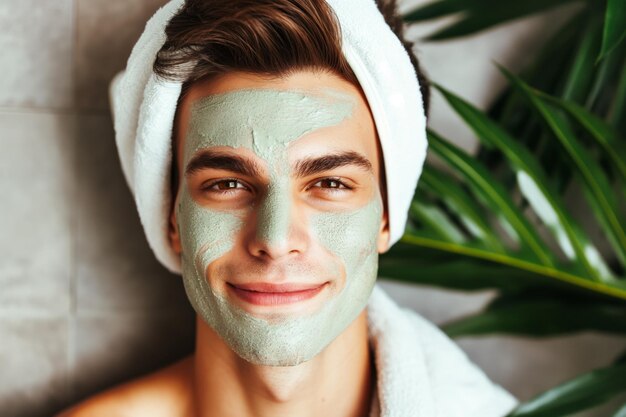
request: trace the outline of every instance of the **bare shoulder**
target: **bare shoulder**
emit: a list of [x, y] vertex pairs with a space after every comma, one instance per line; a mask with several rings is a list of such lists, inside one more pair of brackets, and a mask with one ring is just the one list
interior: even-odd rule
[[192, 364], [193, 358], [189, 356], [171, 365], [149, 374], [114, 387], [87, 399], [71, 408], [64, 411], [55, 417], [137, 417], [148, 416], [152, 417], [169, 416], [188, 417], [190, 412], [193, 368]]

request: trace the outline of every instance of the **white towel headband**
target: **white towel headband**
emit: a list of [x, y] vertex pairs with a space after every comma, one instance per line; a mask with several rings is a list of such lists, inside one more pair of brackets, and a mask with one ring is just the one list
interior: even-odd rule
[[[417, 76], [406, 51], [398, 38], [386, 23], [373, 0], [327, 0], [337, 17], [341, 28], [343, 53], [363, 89], [373, 116], [381, 145], [385, 167], [390, 234], [390, 246], [399, 240], [404, 231], [408, 211], [426, 155], [427, 143], [425, 130], [426, 120]], [[150, 245], [158, 260], [172, 272], [180, 273], [180, 259], [170, 246], [168, 235], [168, 225], [171, 200], [170, 178], [171, 162], [171, 138], [174, 117], [182, 83], [159, 80], [151, 69], [156, 55], [166, 41], [165, 26], [183, 5], [185, 0], [171, 0], [150, 19], [129, 57], [126, 69], [115, 77], [110, 86], [110, 92], [117, 146], [124, 174], [135, 199], [140, 218]]]

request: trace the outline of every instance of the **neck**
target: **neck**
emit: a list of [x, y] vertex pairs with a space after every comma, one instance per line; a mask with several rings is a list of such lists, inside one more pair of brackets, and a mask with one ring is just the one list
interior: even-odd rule
[[367, 417], [375, 380], [375, 371], [368, 341], [366, 308], [354, 322], [319, 354], [310, 360], [296, 366], [278, 367], [255, 365], [245, 361], [235, 354], [212, 329], [197, 317], [196, 351], [194, 360], [196, 417], [206, 417], [220, 415], [271, 417], [281, 416], [300, 417], [316, 417], [322, 415], [328, 417]]

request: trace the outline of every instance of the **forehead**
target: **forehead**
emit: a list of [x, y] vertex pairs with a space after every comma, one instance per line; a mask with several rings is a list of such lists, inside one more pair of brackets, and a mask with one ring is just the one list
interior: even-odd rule
[[318, 153], [325, 147], [331, 147], [335, 150], [348, 150], [359, 151], [368, 157], [377, 169], [379, 151], [374, 122], [365, 98], [360, 89], [336, 75], [326, 72], [299, 71], [280, 78], [271, 78], [256, 74], [233, 72], [193, 84], [179, 103], [175, 136], [179, 168], [182, 164], [184, 155], [197, 149], [188, 149], [198, 143], [198, 135], [205, 135], [208, 131], [217, 138], [215, 144], [203, 139], [203, 147], [224, 145], [218, 140], [227, 136], [236, 137], [241, 146], [246, 146], [245, 142], [250, 140], [251, 135], [260, 132], [275, 140], [291, 140], [302, 135], [304, 137], [293, 144], [303, 152]]

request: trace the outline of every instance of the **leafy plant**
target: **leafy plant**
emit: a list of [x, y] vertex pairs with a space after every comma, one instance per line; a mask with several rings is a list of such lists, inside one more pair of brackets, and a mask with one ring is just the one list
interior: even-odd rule
[[[412, 23], [454, 15], [458, 19], [426, 39], [436, 41], [467, 35], [515, 19], [569, 3], [578, 3], [578, 11], [544, 46], [533, 63], [519, 77], [500, 67], [510, 85], [485, 113], [438, 84], [434, 86], [474, 132], [482, 145], [476, 157], [469, 155], [432, 130], [428, 132], [430, 152], [437, 155], [444, 166], [427, 161], [411, 208], [407, 228], [401, 242], [380, 259], [380, 274], [398, 280], [465, 290], [498, 289], [498, 296], [478, 314], [442, 326], [453, 337], [494, 333], [505, 333], [538, 337], [590, 330], [626, 335], [626, 82], [626, 3], [622, 0], [527, 0], [523, 2], [505, 2], [497, 0], [439, 0], [405, 14], [405, 21]], [[519, 406], [510, 416], [566, 416], [602, 403], [626, 391], [626, 364], [623, 358], [601, 369], [579, 376]], [[626, 417], [626, 404], [613, 416]]]

